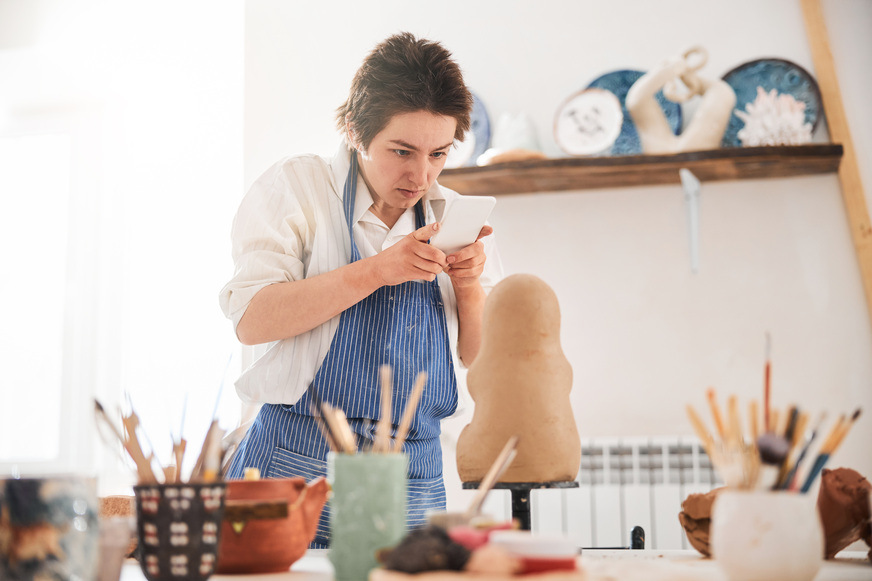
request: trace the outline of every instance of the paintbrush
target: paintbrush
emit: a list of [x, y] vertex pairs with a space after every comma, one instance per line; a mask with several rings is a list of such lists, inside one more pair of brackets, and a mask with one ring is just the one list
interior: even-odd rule
[[185, 396], [180, 424], [179, 438], [177, 442], [175, 438], [173, 438], [173, 455], [175, 460], [176, 466], [175, 482], [181, 482], [182, 469], [182, 465], [187, 443], [183, 435], [187, 404], [188, 395], [186, 394]]
[[391, 413], [392, 391], [392, 373], [390, 365], [383, 365], [379, 367], [381, 390], [381, 414], [378, 420], [375, 437], [375, 442], [373, 448], [373, 452], [387, 452], [390, 448], [390, 433], [392, 420]]
[[760, 434], [758, 403], [756, 399], [749, 402], [749, 424], [751, 435], [751, 441], [755, 443]]
[[804, 459], [812, 443], [813, 443], [826, 416], [826, 412], [822, 412], [816, 424], [807, 438], [798, 455], [787, 474], [783, 483], [783, 488], [794, 490], [796, 486], [798, 468]]
[[201, 482], [208, 481], [207, 478], [212, 477], [214, 480], [215, 474], [207, 474], [207, 470], [212, 467], [207, 464], [212, 464], [211, 460], [207, 460], [213, 452], [212, 450], [214, 435], [219, 428], [217, 419], [213, 419], [209, 426], [189, 480], [191, 482]]
[[310, 383], [307, 388], [307, 392], [309, 396], [309, 404], [312, 416], [315, 420], [316, 424], [327, 442], [331, 451], [336, 452], [341, 450], [335, 436], [331, 431], [324, 418], [322, 412], [322, 402], [314, 387], [314, 383]]
[[516, 448], [519, 439], [517, 435], [513, 435], [509, 439], [489, 469], [484, 478], [479, 484], [478, 490], [472, 501], [464, 514], [464, 518], [468, 521], [479, 513], [489, 492], [501, 476], [509, 466], [517, 453]]
[[427, 373], [422, 370], [418, 375], [400, 421], [392, 448], [392, 452], [401, 452], [406, 437], [423, 391], [427, 378]]
[[840, 420], [833, 429], [822, 447], [800, 491], [804, 493], [808, 492], [814, 480], [821, 471], [826, 463], [839, 447], [850, 429], [861, 414], [861, 410], [859, 407], [846, 422], [840, 417]]
[[151, 467], [151, 460], [146, 458], [139, 441], [136, 432], [139, 422], [138, 417], [131, 407], [131, 413], [127, 416], [122, 416], [122, 423], [124, 427], [126, 436], [125, 439], [126, 449], [133, 459], [136, 465], [140, 483], [145, 484], [150, 484], [158, 481]]
[[730, 446], [737, 448], [741, 447], [743, 440], [738, 409], [738, 401], [736, 395], [730, 395], [728, 398], [728, 441]]
[[691, 404], [686, 404], [686, 411], [692, 426], [709, 458], [713, 458], [714, 454], [714, 440], [712, 436], [705, 426], [702, 420]]
[[336, 408], [334, 412], [340, 431], [347, 450], [350, 450], [350, 453], [357, 453], [358, 451], [355, 434], [351, 429], [345, 413], [342, 409]]
[[715, 389], [712, 387], [708, 387], [706, 394], [710, 409], [714, 420], [717, 433], [722, 440], [725, 440], [727, 436], [726, 432], [727, 432], [719, 406], [717, 402]]
[[[780, 467], [778, 476], [776, 480], [775, 489], [784, 489], [789, 481], [790, 472], [796, 461], [800, 442], [805, 432], [806, 426], [808, 422], [808, 413], [804, 412], [794, 413], [795, 419], [791, 419], [788, 425], [785, 436], [789, 443], [789, 448], [788, 455], [782, 463]], [[796, 407], [792, 409], [796, 412]]]
[[766, 333], [765, 350], [764, 381], [763, 418], [764, 416], [764, 428], [765, 432], [769, 432], [775, 428], [770, 423], [770, 408], [771, 386], [771, 338], [769, 332]]
[[345, 418], [344, 414], [341, 410], [335, 409], [326, 402], [322, 402], [322, 414], [333, 437], [340, 450], [346, 453], [353, 454], [357, 452], [353, 436]]
[[[99, 429], [101, 424], [107, 427], [111, 433], [112, 438], [114, 438], [121, 447], [121, 451], [115, 450], [120, 460], [129, 466], [128, 461], [133, 461], [133, 456], [131, 455], [125, 438], [115, 424], [109, 417], [101, 403], [96, 399], [94, 399], [95, 407], [95, 417], [98, 423], [98, 431], [105, 442], [109, 443], [104, 431]], [[132, 468], [138, 472], [138, 467], [134, 461]]]

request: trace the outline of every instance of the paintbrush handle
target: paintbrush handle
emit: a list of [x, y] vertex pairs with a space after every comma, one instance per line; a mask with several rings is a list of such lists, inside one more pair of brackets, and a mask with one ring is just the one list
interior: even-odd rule
[[500, 453], [489, 469], [484, 478], [479, 484], [478, 491], [469, 506], [465, 514], [466, 518], [472, 518], [480, 511], [486, 497], [490, 490], [496, 483], [498, 479], [506, 470], [516, 454], [516, 448], [519, 437], [513, 434], [509, 439]]
[[805, 493], [809, 490], [814, 480], [821, 471], [831, 455], [827, 453], [823, 453], [818, 455], [803, 485], [800, 490], [800, 492]]
[[758, 404], [756, 400], [752, 400], [749, 404], [749, 425], [751, 433], [751, 441], [756, 442], [760, 434], [759, 413], [758, 408]]
[[373, 448], [373, 452], [384, 452], [389, 451], [390, 443], [390, 428], [392, 420], [391, 416], [392, 394], [392, 374], [391, 367], [387, 365], [382, 365], [379, 370], [380, 378], [381, 395], [380, 416], [377, 424], [375, 442]]
[[711, 458], [714, 452], [713, 447], [713, 439], [711, 435], [705, 427], [701, 419], [691, 404], [687, 404], [686, 409], [687, 414], [693, 428], [701, 442], [702, 446]]
[[724, 423], [722, 414], [716, 398], [716, 393], [714, 389], [710, 387], [707, 391], [707, 397], [709, 405], [715, 424], [718, 435], [722, 440], [726, 439], [727, 431]]
[[402, 448], [423, 391], [427, 378], [427, 373], [422, 371], [418, 375], [414, 386], [408, 401], [399, 425], [397, 429], [395, 440], [392, 449], [393, 452], [400, 452]]

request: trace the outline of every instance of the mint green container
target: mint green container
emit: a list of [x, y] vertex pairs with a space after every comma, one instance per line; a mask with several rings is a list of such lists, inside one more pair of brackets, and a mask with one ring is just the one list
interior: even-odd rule
[[370, 570], [378, 566], [375, 555], [378, 549], [395, 546], [406, 534], [407, 473], [408, 459], [406, 455], [397, 453], [383, 454], [361, 453], [357, 454], [329, 453], [327, 459], [329, 480], [333, 489], [329, 503], [331, 536], [329, 558], [334, 568], [336, 581], [366, 581]]

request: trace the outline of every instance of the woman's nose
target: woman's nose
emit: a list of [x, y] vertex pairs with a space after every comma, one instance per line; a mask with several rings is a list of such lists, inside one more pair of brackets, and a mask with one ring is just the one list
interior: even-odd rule
[[413, 183], [420, 188], [425, 187], [427, 184], [429, 168], [429, 163], [427, 157], [422, 157], [422, 159], [417, 159], [411, 164], [410, 171], [410, 178]]

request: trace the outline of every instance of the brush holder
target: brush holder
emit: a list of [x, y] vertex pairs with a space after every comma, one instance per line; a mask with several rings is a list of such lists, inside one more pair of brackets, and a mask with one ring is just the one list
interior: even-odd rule
[[137, 553], [142, 571], [148, 581], [205, 581], [214, 571], [217, 564], [219, 542], [225, 502], [225, 483], [218, 482], [195, 484], [159, 484], [135, 486], [138, 544]]
[[823, 535], [814, 497], [808, 495], [788, 492], [723, 490], [714, 501], [711, 523], [711, 554], [730, 581], [812, 581], [820, 568], [824, 551]]
[[98, 505], [94, 479], [72, 476], [54, 476], [33, 478], [13, 478], [0, 480], [0, 579], [12, 581], [42, 579], [95, 579], [97, 571], [99, 536]]
[[331, 532], [329, 558], [334, 567], [336, 581], [359, 581], [368, 578], [369, 571], [378, 566], [375, 553], [380, 549], [393, 547], [400, 542], [406, 533], [407, 478], [408, 456], [399, 453], [383, 454], [368, 453], [348, 454], [330, 452], [328, 456], [328, 478], [334, 491], [329, 502]]

